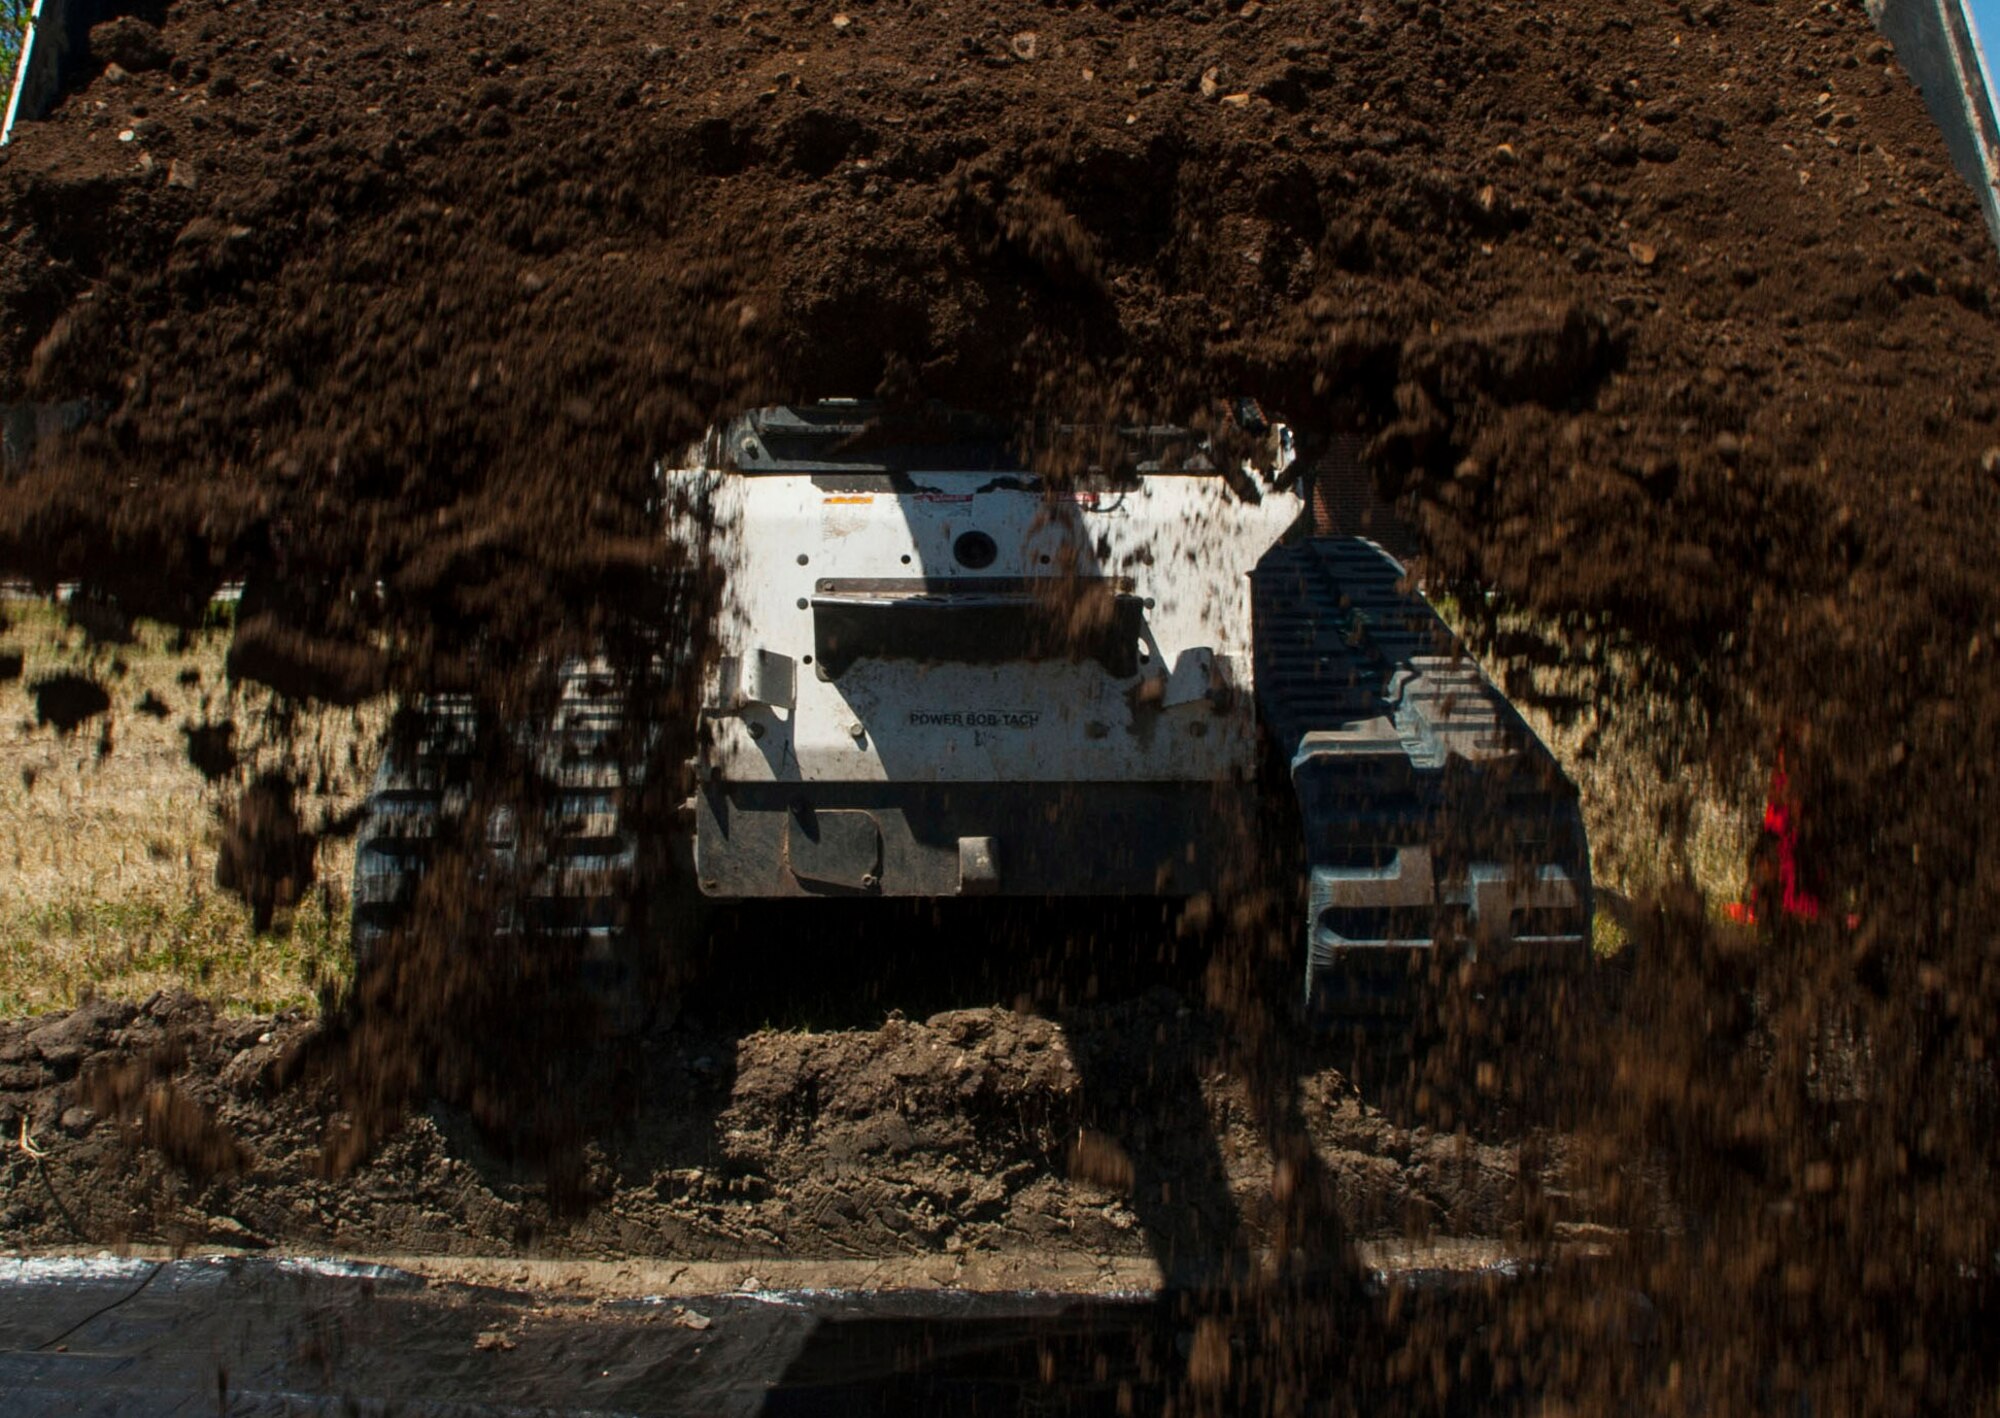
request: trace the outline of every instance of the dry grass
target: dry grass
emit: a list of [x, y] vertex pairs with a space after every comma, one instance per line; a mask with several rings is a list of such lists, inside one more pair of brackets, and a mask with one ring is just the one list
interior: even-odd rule
[[[1511, 668], [1531, 668], [1534, 697], [1516, 704], [1533, 731], [1546, 743], [1577, 787], [1589, 840], [1593, 880], [1601, 895], [1592, 925], [1593, 945], [1601, 955], [1616, 954], [1626, 943], [1625, 930], [1605, 906], [1605, 891], [1630, 899], [1646, 899], [1669, 885], [1692, 882], [1717, 918], [1746, 891], [1748, 860], [1761, 823], [1763, 783], [1759, 765], [1745, 764], [1733, 778], [1718, 777], [1698, 750], [1704, 729], [1687, 705], [1655, 692], [1641, 692], [1638, 651], [1611, 651], [1611, 667], [1630, 687], [1612, 713], [1596, 705], [1588, 670], [1574, 665], [1532, 666], [1517, 660]], [[1554, 635], [1553, 628], [1516, 613], [1502, 616], [1498, 629], [1543, 639]], [[1463, 639], [1469, 630], [1466, 615], [1451, 596], [1429, 598], [1449, 627]], [[1559, 720], [1534, 700], [1557, 704], [1567, 699], [1581, 703], [1580, 711]], [[1482, 667], [1497, 684], [1505, 682], [1509, 664], [1481, 656]]]
[[[1535, 698], [1516, 705], [1577, 785], [1590, 844], [1595, 885], [1628, 898], [1648, 898], [1669, 885], [1692, 882], [1716, 916], [1744, 894], [1749, 858], [1761, 818], [1763, 784], [1753, 763], [1728, 780], [1708, 768], [1699, 749], [1704, 729], [1684, 703], [1635, 690], [1622, 696], [1614, 714], [1590, 704], [1560, 722], [1534, 700], [1591, 699], [1582, 669], [1543, 666], [1532, 669]], [[1594, 942], [1601, 953], [1615, 953], [1624, 943], [1623, 929], [1602, 909], [1593, 924]], [[1639, 682], [1637, 653], [1613, 651], [1611, 664], [1634, 687]], [[1534, 632], [1546, 630], [1522, 618], [1501, 628]], [[1439, 609], [1459, 629], [1455, 607], [1447, 599]], [[1506, 666], [1489, 663], [1484, 668], [1500, 683]]]
[[[370, 741], [380, 714], [290, 712], [265, 692], [227, 686], [222, 672], [227, 626], [187, 637], [141, 622], [130, 644], [93, 644], [56, 606], [10, 598], [0, 648], [24, 653], [24, 673], [0, 689], [0, 1016], [67, 1008], [88, 995], [143, 998], [159, 988], [186, 985], [242, 1012], [314, 1005], [320, 982], [340, 979], [347, 970], [346, 882], [351, 869], [351, 842], [330, 839], [319, 851], [319, 886], [266, 932], [254, 932], [247, 907], [214, 885], [220, 808], [256, 771], [276, 764], [286, 741], [314, 776], [299, 798], [305, 822], [354, 806], [366, 785], [350, 750]], [[66, 736], [36, 721], [33, 682], [62, 669], [93, 675], [110, 692], [111, 709]], [[241, 767], [211, 785], [189, 761], [185, 726], [233, 719]], [[168, 709], [163, 718], [138, 707], [148, 694]]]
[[1741, 898], [1762, 805], [1747, 780], [1725, 784], [1699, 765], [1679, 765], [1671, 777], [1660, 772], [1645, 741], [1647, 713], [1629, 707], [1616, 719], [1598, 720], [1595, 715], [1561, 726], [1533, 706], [1523, 706], [1524, 716], [1554, 752], [1579, 788], [1592, 847], [1593, 873], [1599, 883], [1629, 897], [1650, 896], [1669, 884], [1692, 881], [1715, 911]]
[[[130, 644], [96, 644], [47, 602], [11, 599], [0, 647], [26, 658], [21, 678], [0, 686], [0, 1017], [65, 1008], [92, 994], [139, 999], [170, 985], [193, 988], [240, 1012], [315, 1006], [322, 982], [340, 983], [349, 968], [346, 886], [352, 867], [352, 841], [331, 838], [320, 846], [317, 888], [266, 932], [255, 932], [246, 906], [214, 885], [220, 808], [257, 770], [288, 760], [310, 774], [299, 804], [308, 824], [359, 804], [383, 711], [299, 711], [223, 678], [227, 625], [185, 638], [142, 622]], [[1580, 787], [1598, 884], [1629, 896], [1643, 896], [1672, 881], [1693, 880], [1716, 909], [1739, 894], [1757, 819], [1758, 783], [1723, 783], [1697, 771], [1662, 774], [1653, 746], [1689, 734], [1679, 705], [1641, 702], [1606, 720], [1589, 713], [1562, 725], [1529, 704], [1522, 710]], [[112, 709], [67, 736], [36, 722], [32, 683], [62, 669], [91, 674], [109, 689]], [[233, 720], [242, 765], [213, 785], [188, 761], [186, 726]], [[1594, 927], [1599, 950], [1614, 952], [1624, 941], [1608, 914], [1601, 911]], [[1537, 688], [1553, 695], [1565, 690], [1563, 671], [1537, 670]], [[168, 708], [163, 718], [139, 709], [148, 694]]]

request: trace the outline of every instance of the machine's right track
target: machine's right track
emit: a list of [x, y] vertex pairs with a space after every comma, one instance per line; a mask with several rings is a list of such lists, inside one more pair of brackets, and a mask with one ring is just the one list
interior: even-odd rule
[[1308, 884], [1306, 992], [1311, 1005], [1361, 1009], [1392, 994], [1414, 951], [1449, 941], [1504, 963], [1531, 966], [1588, 952], [1591, 905], [1588, 853], [1574, 789], [1544, 746], [1380, 546], [1359, 537], [1310, 537], [1274, 548], [1252, 575], [1260, 715], [1296, 790]]

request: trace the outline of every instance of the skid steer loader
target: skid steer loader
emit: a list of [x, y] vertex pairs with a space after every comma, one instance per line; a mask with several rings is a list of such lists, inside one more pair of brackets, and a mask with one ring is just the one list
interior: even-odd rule
[[[1356, 536], [1312, 536], [1292, 434], [1244, 402], [1213, 438], [1178, 427], [1004, 427], [963, 414], [895, 415], [857, 400], [751, 410], [714, 429], [678, 468], [660, 470], [663, 492], [724, 579], [702, 685], [681, 817], [694, 886], [706, 897], [1190, 896], [1229, 890], [1247, 863], [1290, 860], [1303, 875], [1305, 993], [1309, 1002], [1342, 998], [1342, 981], [1446, 939], [1529, 964], [1587, 950], [1591, 902], [1588, 856], [1573, 787], [1382, 547]], [[546, 819], [528, 835], [503, 811], [488, 828], [493, 854], [512, 862], [532, 839], [530, 913], [609, 951], [628, 924], [620, 908], [650, 857], [621, 808], [641, 779], [623, 696], [606, 666], [567, 665], [553, 715], [527, 732], [547, 768]], [[355, 888], [357, 949], [368, 950], [393, 929], [455, 804], [450, 763], [477, 734], [465, 702], [437, 700], [384, 764], [361, 831]], [[1274, 794], [1294, 842], [1257, 840]]]

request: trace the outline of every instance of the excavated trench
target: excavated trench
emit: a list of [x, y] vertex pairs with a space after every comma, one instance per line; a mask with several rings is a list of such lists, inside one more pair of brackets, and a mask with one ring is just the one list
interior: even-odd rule
[[[988, 411], [1099, 410], [1188, 419], [1247, 393], [1316, 439], [1362, 439], [1377, 488], [1411, 508], [1429, 585], [1544, 628], [1495, 652], [1582, 672], [1591, 710], [1654, 715], [1659, 775], [1760, 772], [1783, 750], [1820, 917], [1725, 929], [1690, 886], [1641, 902], [1613, 983], [1509, 1042], [1444, 978], [1416, 1043], [1358, 1055], [1291, 1029], [1257, 901], [1184, 943], [1172, 924], [1028, 920], [934, 964], [955, 941], [919, 919], [828, 931], [844, 975], [819, 1006], [742, 977], [740, 947], [696, 969], [691, 1002], [630, 1049], [583, 1050], [592, 1012], [564, 994], [560, 960], [472, 958], [450, 942], [491, 937], [442, 873], [420, 951], [321, 1022], [225, 1020], [175, 998], [5, 1026], [6, 1233], [19, 1247], [134, 1242], [590, 1254], [949, 1255], [1053, 1246], [1173, 1268], [1193, 1255], [1191, 1341], [1166, 1362], [1189, 1407], [1576, 1405], [1949, 1409], [1992, 1387], [1994, 1142], [1993, 796], [2000, 267], [1919, 100], [1858, 4], [1716, 4], [1635, 14], [1618, 5], [1240, 4], [716, 7], [580, 1], [385, 9], [192, 0], [141, 10], [158, 32], [110, 51], [0, 154], [0, 403], [53, 410], [0, 484], [0, 567], [43, 585], [75, 580], [125, 613], [196, 624], [218, 584], [244, 582], [231, 673], [326, 703], [450, 687], [518, 712], [538, 667], [607, 643], [633, 664], [696, 635], [711, 584], [665, 556], [648, 472], [723, 412], [774, 399], [856, 392]], [[1454, 1306], [1371, 1302], [1344, 1239], [1406, 1227], [1605, 1252], [1646, 1298], [1612, 1303], [1589, 1267]], [[271, 787], [237, 816], [296, 878], [300, 844]]]

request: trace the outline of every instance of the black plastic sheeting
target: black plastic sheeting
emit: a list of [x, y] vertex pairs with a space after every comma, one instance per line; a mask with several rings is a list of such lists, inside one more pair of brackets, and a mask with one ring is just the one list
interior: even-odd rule
[[1171, 1366], [1177, 1338], [1159, 1299], [914, 1292], [737, 1294], [597, 1303], [427, 1280], [398, 1270], [338, 1262], [236, 1257], [177, 1261], [0, 1259], [0, 1407], [12, 1418], [58, 1415], [373, 1413], [432, 1415], [543, 1413], [666, 1415], [1011, 1413], [1038, 1401], [1038, 1411], [1101, 1413], [1158, 1409], [1162, 1361]]

